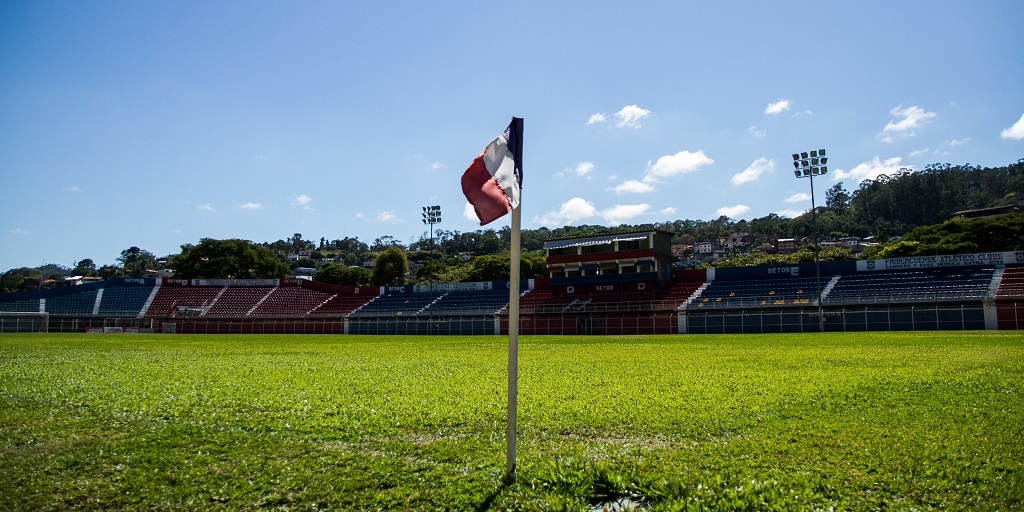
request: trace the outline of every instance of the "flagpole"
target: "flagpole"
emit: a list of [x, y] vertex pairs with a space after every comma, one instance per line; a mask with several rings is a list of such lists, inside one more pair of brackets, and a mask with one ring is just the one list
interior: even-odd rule
[[506, 469], [505, 482], [510, 485], [516, 482], [516, 430], [518, 382], [518, 349], [519, 315], [520, 275], [521, 217], [520, 208], [518, 205], [512, 210], [511, 231], [510, 272], [510, 292], [508, 330], [509, 334], [508, 367], [508, 403]]

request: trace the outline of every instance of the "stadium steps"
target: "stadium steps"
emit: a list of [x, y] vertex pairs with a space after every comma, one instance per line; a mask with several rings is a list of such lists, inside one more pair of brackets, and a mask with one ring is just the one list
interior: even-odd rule
[[426, 311], [426, 310], [446, 297], [450, 292], [445, 292], [416, 312], [417, 315]]
[[704, 291], [711, 283], [706, 281], [699, 286], [687, 299], [684, 303], [680, 305], [680, 309], [687, 309], [688, 305], [694, 302], [701, 296]]
[[144, 318], [148, 311], [161, 287], [161, 279], [157, 279], [156, 283], [148, 297], [141, 308], [137, 318]]
[[321, 308], [327, 304], [338, 296], [338, 294], [332, 294], [328, 298], [324, 300], [314, 307], [308, 312], [308, 315], [313, 315]]
[[840, 275], [834, 275], [830, 280], [821, 292], [819, 300], [823, 303], [827, 298], [829, 294], [835, 286], [840, 279]]
[[206, 306], [204, 310], [199, 316], [205, 316], [209, 311], [227, 291], [229, 287], [224, 285], [219, 291], [212, 301], [205, 305]]
[[994, 271], [986, 296], [987, 299], [992, 299], [996, 297], [1005, 272], [1005, 267], [997, 267]]
[[247, 311], [244, 316], [249, 316], [265, 301], [280, 287], [275, 286], [256, 302], [254, 306]]
[[105, 288], [101, 288], [97, 290], [97, 291], [93, 307], [92, 315], [96, 316], [99, 314], [101, 302], [102, 302], [102, 298], [106, 289]]

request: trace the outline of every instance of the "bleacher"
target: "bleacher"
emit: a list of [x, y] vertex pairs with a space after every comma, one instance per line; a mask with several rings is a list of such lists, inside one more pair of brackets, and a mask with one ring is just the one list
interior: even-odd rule
[[[817, 304], [819, 293], [817, 286], [818, 280], [814, 275], [810, 277], [793, 277], [762, 279], [724, 280], [711, 281], [693, 300], [689, 305], [690, 308], [725, 308], [793, 306]], [[833, 276], [821, 276], [821, 282], [823, 288]]]
[[1016, 266], [1008, 266], [1004, 269], [1001, 280], [995, 295], [997, 299], [1024, 298], [1024, 266], [1014, 265]]
[[253, 310], [250, 316], [276, 316], [287, 317], [306, 316], [312, 311], [329, 301], [335, 295], [320, 291], [296, 287], [279, 287], [274, 289], [266, 299]]
[[222, 289], [223, 291], [214, 301], [203, 315], [207, 317], [244, 317], [275, 289], [274, 287], [264, 286], [249, 287], [239, 286], [229, 286]]
[[697, 281], [668, 282], [659, 289], [653, 283], [648, 290], [624, 291], [620, 285], [611, 290], [596, 290], [585, 293], [557, 294], [550, 289], [545, 288], [530, 290], [520, 297], [520, 312], [525, 313], [584, 312], [595, 312], [665, 310], [675, 309], [685, 302], [702, 283]]
[[352, 312], [350, 316], [391, 316], [414, 315], [421, 311], [441, 295], [437, 293], [407, 293], [395, 292], [378, 296], [357, 310]]
[[30, 312], [32, 313], [39, 312], [40, 304], [39, 299], [29, 299], [27, 300], [0, 301], [0, 311], [5, 312]]
[[934, 302], [972, 300], [981, 300], [985, 298], [991, 285], [995, 268], [991, 266], [979, 266], [975, 267], [947, 267], [916, 269], [861, 272], [855, 274], [842, 276], [826, 296], [824, 304], [843, 304], [918, 302], [923, 301]]
[[468, 291], [458, 290], [445, 293], [426, 309], [427, 313], [444, 314], [494, 314], [503, 309], [509, 303], [509, 291], [505, 289], [494, 289], [483, 291]]
[[335, 295], [318, 307], [310, 311], [309, 316], [330, 317], [343, 316], [351, 313], [375, 298], [377, 296], [363, 295], [351, 295], [339, 293]]
[[104, 287], [98, 312], [99, 316], [126, 317], [137, 317], [154, 289], [153, 285], [117, 285]]
[[93, 315], [98, 290], [94, 289], [79, 293], [74, 293], [45, 299], [45, 311], [51, 315], [74, 316], [89, 316]]
[[171, 318], [177, 316], [177, 307], [205, 308], [210, 305], [223, 288], [219, 287], [179, 286], [165, 286], [159, 289], [145, 316], [152, 318]]

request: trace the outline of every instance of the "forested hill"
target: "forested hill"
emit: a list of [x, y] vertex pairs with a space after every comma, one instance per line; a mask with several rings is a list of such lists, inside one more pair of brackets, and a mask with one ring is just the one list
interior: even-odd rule
[[[1024, 158], [1010, 165], [990, 168], [969, 165], [932, 164], [920, 171], [902, 170], [892, 175], [882, 175], [873, 180], [864, 181], [853, 192], [847, 191], [841, 181], [826, 191], [824, 204], [817, 207], [819, 232], [826, 236], [885, 236], [903, 235], [917, 227], [942, 223], [956, 212], [1015, 203], [1024, 200]], [[660, 228], [677, 233], [675, 243], [691, 243], [735, 232], [745, 232], [778, 237], [797, 237], [812, 234], [812, 216], [808, 213], [789, 220], [774, 214], [749, 220], [736, 220], [723, 217], [713, 220], [687, 220], [613, 228], [598, 226], [567, 227], [553, 230], [528, 230], [523, 235], [524, 247], [529, 240], [530, 249], [539, 249], [544, 239], [607, 233], [626, 230]]]
[[986, 168], [972, 166], [931, 165], [918, 172], [901, 171], [891, 176], [883, 175], [874, 180], [862, 182], [859, 189], [852, 196], [850, 205], [856, 224], [866, 226], [883, 226], [895, 233], [901, 233], [919, 226], [936, 224], [946, 220], [955, 212], [1009, 204], [1024, 200], [1024, 158], [1006, 167]]

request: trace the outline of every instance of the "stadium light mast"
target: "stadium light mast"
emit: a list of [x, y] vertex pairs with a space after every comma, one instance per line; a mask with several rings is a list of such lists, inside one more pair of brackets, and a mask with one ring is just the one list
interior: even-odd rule
[[811, 194], [812, 216], [812, 236], [814, 244], [814, 257], [816, 269], [818, 313], [819, 321], [819, 331], [824, 333], [824, 324], [823, 309], [821, 297], [822, 291], [819, 253], [820, 249], [818, 241], [816, 210], [814, 195], [813, 177], [827, 174], [827, 160], [825, 148], [806, 152], [792, 154], [794, 169], [794, 173], [797, 178], [809, 178]]
[[[430, 247], [432, 251], [434, 248], [433, 226], [441, 223], [441, 207], [437, 205], [436, 205], [422, 207], [422, 220], [424, 224], [430, 226]], [[428, 272], [429, 289], [432, 297], [433, 294], [432, 287], [432, 273], [433, 267], [432, 262], [428, 261], [429, 265]]]

